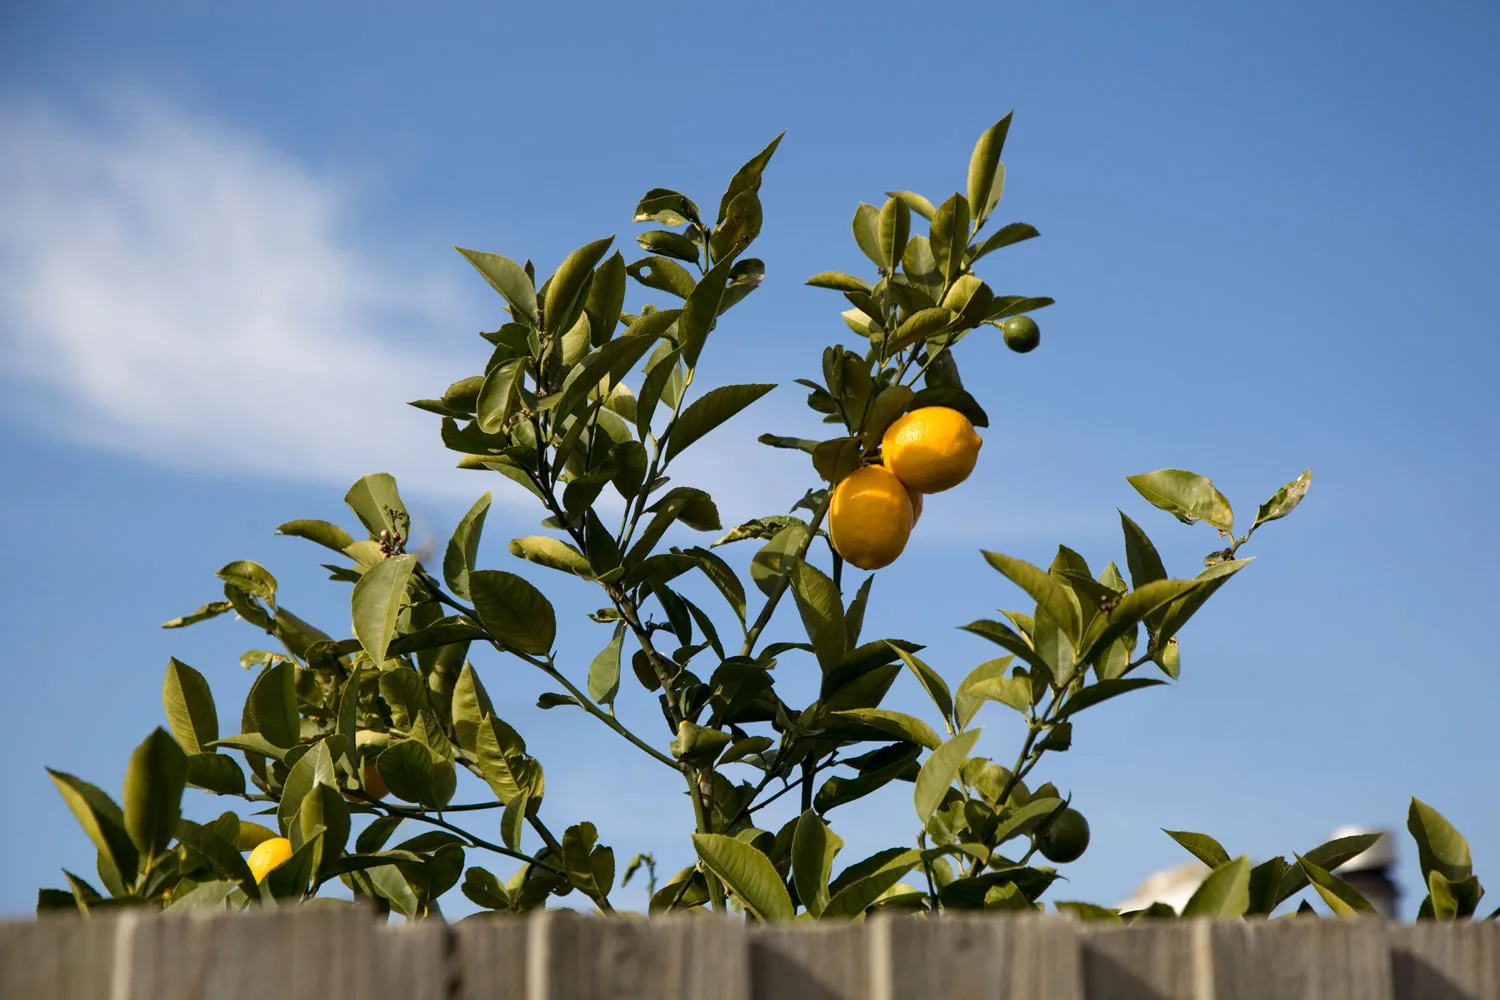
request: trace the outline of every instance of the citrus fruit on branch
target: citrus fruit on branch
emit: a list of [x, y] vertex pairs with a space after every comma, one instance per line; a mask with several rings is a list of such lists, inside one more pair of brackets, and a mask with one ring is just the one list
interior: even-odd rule
[[883, 465], [914, 493], [936, 493], [952, 488], [965, 480], [973, 472], [982, 442], [968, 418], [956, 410], [947, 407], [932, 406], [915, 409], [890, 424], [882, 439]]
[[829, 531], [834, 548], [844, 560], [861, 569], [874, 570], [887, 566], [901, 554], [910, 535], [913, 524], [913, 507], [911, 498], [902, 482], [886, 468], [875, 464], [856, 470], [838, 483], [832, 494], [829, 511]]

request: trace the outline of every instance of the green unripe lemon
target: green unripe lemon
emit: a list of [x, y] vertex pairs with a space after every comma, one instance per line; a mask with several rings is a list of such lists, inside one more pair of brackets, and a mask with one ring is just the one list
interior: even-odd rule
[[1038, 324], [1030, 317], [1022, 315], [1008, 318], [1000, 324], [1006, 345], [1012, 350], [1018, 353], [1028, 353], [1039, 345], [1040, 336]]
[[1054, 818], [1050, 824], [1037, 835], [1037, 847], [1041, 854], [1053, 863], [1067, 863], [1077, 860], [1087, 849], [1090, 839], [1089, 825], [1082, 814], [1069, 807]]

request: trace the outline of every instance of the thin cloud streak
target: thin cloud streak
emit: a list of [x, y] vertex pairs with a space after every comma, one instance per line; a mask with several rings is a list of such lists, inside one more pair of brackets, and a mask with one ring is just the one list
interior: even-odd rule
[[[453, 379], [476, 370], [483, 346], [468, 339], [481, 322], [465, 268], [419, 273], [373, 257], [349, 233], [359, 211], [344, 179], [310, 167], [254, 135], [151, 98], [110, 102], [101, 123], [49, 107], [0, 99], [0, 131], [10, 139], [0, 150], [0, 380], [11, 381], [10, 418], [68, 440], [187, 470], [325, 484], [340, 489], [373, 470], [394, 473], [408, 496], [464, 506], [487, 487], [512, 511], [533, 513], [531, 498], [505, 481], [453, 468], [456, 456], [438, 446], [436, 419], [400, 402], [436, 394]], [[721, 429], [712, 445], [688, 452], [673, 470], [673, 481], [711, 490], [727, 525], [789, 508], [815, 481], [805, 455], [765, 448], [754, 440], [760, 429], [806, 422], [792, 393], [780, 392]], [[933, 497], [921, 530], [921, 544], [966, 543], [1001, 513], [977, 499], [982, 490], [967, 497]], [[1029, 532], [1050, 531], [1067, 518], [1007, 510], [1002, 520]], [[616, 510], [619, 500], [607, 491], [601, 503]]]
[[[460, 297], [440, 278], [406, 273], [363, 254], [344, 232], [352, 210], [332, 179], [318, 176], [287, 155], [243, 132], [147, 100], [111, 107], [110, 125], [100, 128], [44, 107], [0, 103], [0, 240], [0, 371], [46, 402], [50, 430], [68, 439], [184, 468], [346, 485], [365, 472], [387, 468], [447, 493], [469, 493], [474, 485], [434, 448], [433, 418], [394, 402], [437, 392], [463, 367], [461, 357], [414, 349], [398, 334], [463, 329]], [[31, 412], [12, 416], [38, 425]]]

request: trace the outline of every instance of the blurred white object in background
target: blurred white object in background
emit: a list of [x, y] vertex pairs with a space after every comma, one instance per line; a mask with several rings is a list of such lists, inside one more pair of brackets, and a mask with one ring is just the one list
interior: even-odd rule
[[[1388, 831], [1358, 826], [1343, 826], [1332, 832], [1326, 839], [1331, 840], [1375, 832], [1383, 835], [1371, 847], [1333, 870], [1338, 876], [1359, 891], [1384, 919], [1395, 919], [1400, 892], [1392, 879], [1396, 863], [1394, 841]], [[1196, 861], [1155, 872], [1140, 883], [1129, 898], [1116, 905], [1120, 912], [1143, 909], [1155, 902], [1169, 903], [1179, 913], [1210, 872], [1209, 868], [1200, 862]]]
[[1132, 895], [1115, 907], [1122, 912], [1143, 909], [1155, 902], [1167, 903], [1179, 912], [1210, 872], [1209, 868], [1201, 862], [1193, 862], [1159, 871], [1149, 876], [1138, 885]]
[[1393, 879], [1397, 859], [1394, 840], [1389, 831], [1359, 826], [1344, 826], [1330, 833], [1329, 839], [1376, 833], [1382, 836], [1367, 850], [1334, 869], [1334, 873], [1361, 893], [1382, 917], [1395, 920], [1400, 892]]

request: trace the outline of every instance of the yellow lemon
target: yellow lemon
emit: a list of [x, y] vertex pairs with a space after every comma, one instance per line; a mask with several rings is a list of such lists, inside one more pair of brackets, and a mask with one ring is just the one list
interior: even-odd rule
[[264, 841], [252, 850], [247, 863], [257, 883], [261, 882], [270, 871], [280, 866], [290, 859], [293, 852], [291, 843], [287, 838], [277, 837]]
[[962, 414], [951, 408], [934, 406], [917, 409], [897, 419], [886, 431], [882, 440], [883, 463], [911, 492], [924, 494], [944, 491], [964, 481], [974, 469], [982, 441], [969, 420]]
[[835, 549], [844, 560], [861, 569], [873, 570], [888, 566], [902, 553], [914, 523], [911, 497], [899, 479], [883, 466], [865, 466], [846, 477], [834, 488], [829, 507], [829, 531]]

